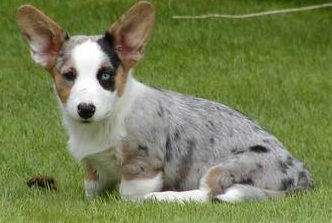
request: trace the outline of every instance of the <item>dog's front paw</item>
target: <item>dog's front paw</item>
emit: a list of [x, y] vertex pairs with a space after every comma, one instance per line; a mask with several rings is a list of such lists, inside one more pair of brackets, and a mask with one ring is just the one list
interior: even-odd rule
[[94, 181], [86, 181], [84, 182], [85, 190], [85, 197], [88, 199], [92, 199], [96, 197], [99, 193], [99, 186], [98, 182]]

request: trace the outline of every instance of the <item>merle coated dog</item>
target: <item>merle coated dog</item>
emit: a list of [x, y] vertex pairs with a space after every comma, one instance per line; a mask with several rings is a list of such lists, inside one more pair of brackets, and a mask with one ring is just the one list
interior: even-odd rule
[[313, 181], [302, 163], [292, 157], [277, 138], [243, 115], [222, 104], [144, 85], [133, 78], [132, 73], [133, 68], [142, 58], [145, 45], [154, 25], [154, 8], [149, 2], [139, 2], [132, 7], [107, 29], [106, 34], [99, 36], [70, 36], [67, 32], [39, 10], [30, 5], [23, 5], [18, 9], [17, 22], [23, 37], [27, 43], [34, 61], [48, 71], [54, 82], [55, 91], [63, 116], [63, 122], [69, 133], [69, 149], [73, 156], [85, 166], [85, 193], [88, 198], [94, 197], [106, 189], [114, 188], [119, 182], [120, 197], [131, 200], [141, 200], [152, 199], [164, 201], [195, 201], [202, 202], [214, 199], [227, 202], [236, 202], [282, 196], [291, 191], [307, 190], [313, 186]]

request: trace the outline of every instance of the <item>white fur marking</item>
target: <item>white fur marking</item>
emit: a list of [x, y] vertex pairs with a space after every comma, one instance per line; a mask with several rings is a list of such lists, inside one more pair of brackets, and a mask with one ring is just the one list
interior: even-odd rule
[[218, 195], [215, 197], [219, 200], [220, 200], [231, 203], [237, 203], [242, 202], [245, 195], [243, 192], [244, 191], [239, 190], [236, 188], [229, 188], [224, 194]]
[[244, 201], [255, 200], [262, 200], [267, 198], [267, 196], [265, 192], [261, 189], [260, 188], [247, 185], [235, 184], [226, 190], [225, 193], [215, 196], [216, 199], [226, 202], [233, 203], [239, 203]]
[[97, 43], [90, 40], [87, 41], [75, 47], [73, 50], [72, 56], [74, 60], [75, 66], [75, 68], [81, 77], [84, 76], [84, 78], [88, 77], [92, 78], [91, 77], [95, 78], [97, 72], [100, 67], [100, 66], [104, 60], [107, 60], [107, 55], [102, 51], [100, 47]]
[[203, 203], [209, 201], [209, 195], [207, 191], [198, 189], [196, 190], [184, 191], [180, 192], [172, 191], [158, 192], [154, 192], [149, 194], [144, 197], [146, 199], [169, 202], [176, 202], [180, 203], [189, 202], [201, 202]]
[[85, 197], [89, 199], [91, 199], [95, 197], [96, 197], [99, 192], [99, 185], [97, 181], [89, 181], [85, 180], [84, 182], [85, 192]]
[[154, 178], [148, 179], [142, 179], [128, 180], [122, 179], [121, 181], [120, 188], [120, 192], [121, 196], [123, 199], [127, 199], [135, 201], [144, 199], [144, 196], [152, 192], [159, 191], [161, 190], [163, 183], [162, 177], [162, 173], [157, 174]]

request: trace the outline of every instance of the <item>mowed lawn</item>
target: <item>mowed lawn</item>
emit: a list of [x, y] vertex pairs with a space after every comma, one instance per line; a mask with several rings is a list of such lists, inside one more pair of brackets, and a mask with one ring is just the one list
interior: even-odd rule
[[[184, 205], [148, 202], [142, 203], [133, 203], [121, 201], [116, 191], [105, 198], [88, 201], [84, 199], [82, 168], [69, 154], [66, 147], [67, 136], [61, 124], [61, 119], [52, 90], [52, 83], [49, 75], [33, 63], [15, 25], [15, 12], [25, 0], [1, 1], [0, 12], [0, 91], [0, 222], [177, 222], [181, 223], [244, 222], [332, 222], [332, 216], [332, 82], [332, 8], [303, 12], [239, 20], [231, 19], [173, 20], [171, 15], [188, 15], [212, 13], [234, 14], [304, 6], [321, 3], [325, 1], [313, 1], [205, 0], [187, 0], [181, 1], [155, 0], [156, 14], [156, 25], [144, 59], [135, 71], [136, 78], [147, 84], [218, 101], [239, 110], [258, 122], [276, 135], [294, 156], [303, 161], [310, 170], [315, 180], [315, 189], [307, 193], [293, 195], [283, 199], [234, 205], [218, 203], [197, 204], [193, 203]], [[29, 0], [73, 34], [102, 34], [110, 23], [136, 1], [129, 0], [89, 0], [55, 1]], [[53, 176], [59, 183], [59, 191], [51, 192], [29, 188], [25, 185], [28, 178], [40, 174]]]

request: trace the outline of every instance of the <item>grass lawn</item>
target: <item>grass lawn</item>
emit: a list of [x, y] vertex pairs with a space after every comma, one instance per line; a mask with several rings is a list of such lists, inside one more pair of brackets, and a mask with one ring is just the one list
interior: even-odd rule
[[[315, 180], [316, 188], [305, 194], [297, 194], [284, 199], [235, 205], [213, 203], [180, 205], [149, 202], [139, 204], [121, 201], [116, 193], [106, 198], [99, 198], [93, 201], [86, 201], [83, 196], [83, 182], [81, 166], [68, 154], [66, 147], [67, 137], [61, 123], [50, 79], [46, 73], [32, 62], [26, 46], [22, 42], [14, 21], [17, 8], [26, 0], [2, 1], [0, 8], [0, 41], [1, 45], [0, 62], [0, 213], [0, 222], [176, 222], [209, 222], [331, 222], [332, 216], [332, 91], [332, 8], [305, 12], [241, 20], [219, 19], [193, 20], [174, 20], [171, 15], [188, 15], [210, 13], [242, 13], [305, 6], [325, 2], [316, 0], [309, 1], [209, 0], [182, 0], [154, 0], [157, 12], [156, 25], [145, 58], [135, 71], [136, 78], [148, 84], [218, 101], [243, 112], [260, 123], [276, 135], [294, 156], [305, 162]], [[129, 0], [80, 0], [64, 1], [28, 0], [42, 10], [73, 34], [101, 34], [112, 21], [136, 1]], [[47, 174], [55, 177], [59, 183], [59, 191], [50, 192], [27, 188], [25, 180], [39, 174]]]

